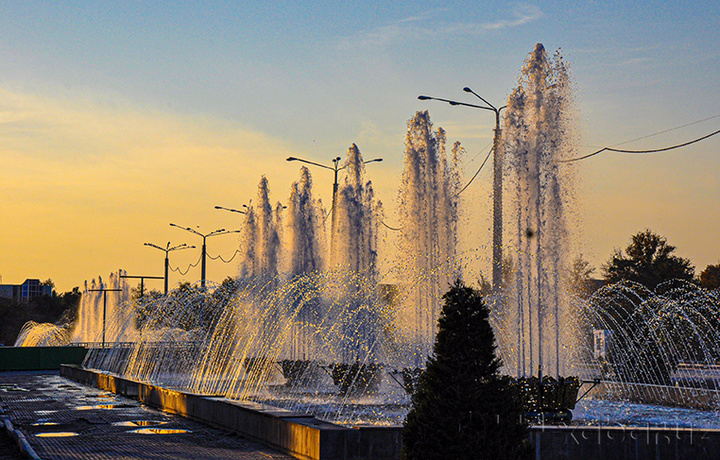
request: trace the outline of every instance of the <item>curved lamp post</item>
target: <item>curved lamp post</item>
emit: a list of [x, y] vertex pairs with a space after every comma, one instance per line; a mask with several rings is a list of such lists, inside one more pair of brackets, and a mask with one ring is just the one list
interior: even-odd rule
[[184, 230], [202, 237], [203, 241], [202, 243], [201, 256], [202, 263], [201, 266], [201, 288], [205, 289], [206, 273], [206, 257], [207, 253], [206, 248], [206, 239], [211, 236], [233, 233], [238, 233], [240, 230], [231, 230], [219, 229], [206, 234], [203, 234], [190, 227], [183, 227], [173, 223], [170, 223], [170, 227], [171, 226]]
[[498, 151], [501, 140], [500, 117], [500, 112], [507, 106], [496, 107], [468, 87], [464, 87], [463, 91], [473, 94], [486, 105], [471, 104], [447, 99], [421, 95], [417, 98], [421, 100], [434, 100], [448, 103], [453, 106], [461, 106], [491, 111], [495, 112], [495, 125], [493, 143], [494, 156], [493, 162], [493, 260], [492, 281], [493, 293], [498, 295], [502, 286], [502, 229], [503, 225], [502, 208], [502, 154]]
[[165, 248], [154, 244], [145, 242], [144, 245], [158, 249], [165, 252], [164, 277], [164, 294], [167, 295], [168, 291], [169, 265], [169, 252], [176, 250], [189, 249], [195, 248], [195, 246], [189, 246], [184, 243], [170, 248], [170, 241]]

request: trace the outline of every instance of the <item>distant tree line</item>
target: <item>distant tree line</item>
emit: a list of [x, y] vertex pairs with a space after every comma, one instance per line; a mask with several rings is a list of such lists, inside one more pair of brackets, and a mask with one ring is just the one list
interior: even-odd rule
[[6, 346], [13, 345], [22, 326], [30, 320], [43, 323], [64, 324], [74, 321], [81, 298], [81, 293], [78, 287], [74, 287], [70, 292], [58, 293], [52, 280], [48, 279], [41, 284], [52, 287], [52, 293], [48, 296], [39, 296], [26, 303], [0, 297], [0, 316], [3, 320], [0, 324], [0, 343]]

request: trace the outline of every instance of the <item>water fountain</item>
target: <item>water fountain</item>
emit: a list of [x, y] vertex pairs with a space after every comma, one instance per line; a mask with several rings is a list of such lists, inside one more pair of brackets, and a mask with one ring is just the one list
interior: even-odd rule
[[[301, 167], [299, 180], [291, 186], [287, 207], [271, 205], [269, 180], [261, 178], [256, 203], [248, 208], [240, 241], [239, 277], [207, 288], [185, 284], [166, 295], [150, 295], [114, 306], [106, 322], [106, 332], [116, 346], [91, 350], [84, 365], [143, 381], [193, 392], [268, 403], [342, 423], [400, 424], [407, 409], [412, 378], [432, 349], [441, 295], [454, 278], [461, 275], [462, 255], [457, 253], [459, 143], [447, 155], [445, 131], [433, 129], [428, 112], [418, 112], [408, 123], [403, 176], [399, 196], [399, 254], [393, 285], [381, 284], [386, 274], [379, 272], [382, 208], [365, 176], [363, 157], [356, 145], [350, 146], [344, 165], [346, 176], [338, 189], [331, 216], [324, 214], [321, 202], [314, 198], [310, 170]], [[544, 374], [633, 379], [644, 384], [655, 380], [631, 376], [620, 352], [632, 347], [628, 338], [642, 332], [656, 342], [636, 351], [639, 357], [658, 351], [664, 362], [675, 363], [657, 383], [679, 383], [693, 380], [693, 385], [702, 386], [697, 369], [683, 373], [682, 362], [716, 364], [720, 348], [713, 338], [717, 297], [701, 290], [673, 290], [672, 301], [663, 293], [644, 294], [631, 302], [637, 287], [607, 287], [586, 303], [569, 295], [563, 279], [567, 265], [572, 171], [557, 161], [572, 155], [569, 85], [566, 66], [559, 54], [550, 59], [539, 44], [526, 61], [519, 84], [509, 99], [502, 153], [507, 167], [505, 196], [515, 196], [508, 209], [512, 276], [500, 299], [493, 299], [495, 328], [506, 373], [522, 377]], [[73, 334], [73, 341], [98, 342], [99, 295], [92, 284], [83, 296], [83, 313]], [[617, 357], [603, 369], [587, 346], [594, 330], [615, 330], [611, 352]], [[610, 293], [618, 296], [617, 307], [639, 311], [625, 330], [612, 312]], [[675, 339], [681, 331], [694, 331], [696, 339], [684, 342]], [[329, 241], [325, 241], [327, 216], [333, 218]], [[118, 278], [111, 278], [110, 287], [127, 290]], [[618, 388], [606, 384], [605, 395], [617, 394]], [[686, 350], [702, 350], [702, 356], [688, 354]], [[702, 314], [691, 308], [702, 303]], [[675, 324], [663, 320], [672, 313]]]
[[75, 321], [70, 324], [56, 324], [29, 322], [23, 326], [16, 339], [15, 346], [62, 346], [71, 343], [101, 343], [105, 334], [108, 342], [133, 341], [137, 338], [137, 332], [135, 328], [135, 310], [126, 302], [130, 297], [130, 287], [122, 277], [125, 273], [122, 269], [115, 273], [111, 273], [107, 282], [103, 281], [102, 277], [85, 284], [82, 293], [81, 301]]

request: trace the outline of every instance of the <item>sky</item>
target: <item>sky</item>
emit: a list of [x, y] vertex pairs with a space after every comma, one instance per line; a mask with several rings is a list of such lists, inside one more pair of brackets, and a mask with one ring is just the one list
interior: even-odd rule
[[[367, 166], [367, 173], [392, 225], [408, 120], [419, 110], [428, 110], [435, 126], [446, 129], [449, 143], [460, 140], [468, 152], [461, 166], [466, 181], [476, 172], [492, 140], [493, 114], [416, 99], [419, 94], [476, 102], [461, 90], [467, 85], [496, 105], [504, 105], [519, 79], [522, 63], [538, 42], [551, 53], [559, 50], [569, 66], [573, 82], [578, 154], [585, 154], [606, 146], [645, 150], [681, 143], [720, 129], [720, 4], [711, 1], [681, 2], [321, 2], [188, 1], [184, 2], [55, 2], [25, 0], [0, 3], [0, 179], [0, 280], [6, 284], [20, 284], [27, 278], [52, 279], [59, 293], [123, 268], [131, 276], [162, 276], [164, 253], [143, 243], [201, 245], [200, 237], [168, 225], [191, 226], [201, 233], [241, 227], [243, 216], [214, 209], [214, 205], [238, 208], [257, 200], [257, 185], [263, 173], [269, 179], [272, 201], [287, 201], [291, 183], [299, 178], [299, 164], [284, 161], [289, 155], [327, 164], [355, 142], [366, 159], [381, 157], [385, 161]], [[576, 250], [597, 269], [618, 249], [626, 247], [632, 234], [648, 228], [662, 235], [701, 271], [706, 265], [720, 263], [720, 135], [685, 148], [652, 155], [604, 153], [578, 163]], [[461, 250], [487, 248], [490, 242], [491, 175], [488, 167], [462, 195]], [[170, 252], [171, 284], [199, 281], [198, 249]], [[208, 255], [230, 259], [239, 243], [236, 234], [208, 237]], [[311, 168], [317, 197], [331, 202], [332, 171]], [[213, 259], [208, 262], [208, 280], [218, 282], [237, 272], [237, 263]]]

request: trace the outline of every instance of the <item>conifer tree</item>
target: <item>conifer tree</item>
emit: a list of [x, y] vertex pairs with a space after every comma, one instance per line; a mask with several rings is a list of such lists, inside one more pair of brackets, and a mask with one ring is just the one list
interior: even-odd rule
[[494, 334], [488, 320], [489, 312], [479, 291], [465, 286], [458, 280], [443, 297], [444, 304], [439, 321], [433, 356], [428, 359], [426, 369], [421, 376], [418, 388], [413, 396], [413, 406], [406, 419], [403, 434], [403, 459], [497, 459], [522, 458], [527, 449], [527, 426], [521, 418], [522, 413], [518, 396], [509, 378], [499, 375], [501, 360], [494, 355], [496, 348]]

